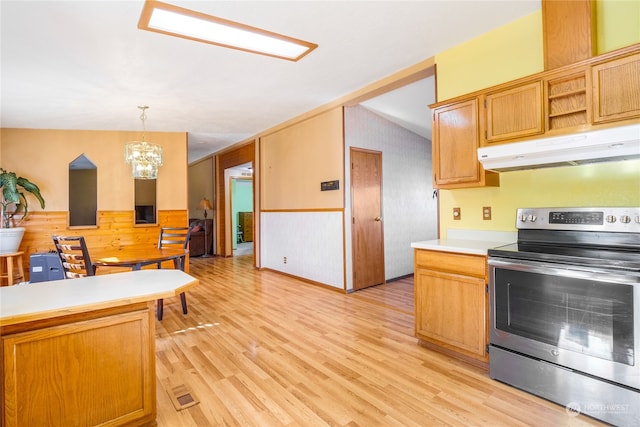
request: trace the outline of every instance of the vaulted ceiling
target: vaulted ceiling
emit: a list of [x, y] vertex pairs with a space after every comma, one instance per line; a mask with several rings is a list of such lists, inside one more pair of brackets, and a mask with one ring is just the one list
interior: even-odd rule
[[[146, 126], [148, 131], [179, 131], [189, 133], [189, 161], [193, 161], [359, 89], [456, 45], [540, 9], [540, 0], [490, 1], [208, 1], [167, 1], [179, 6], [316, 43], [320, 46], [297, 63], [139, 30], [137, 25], [143, 5], [143, 0], [27, 1], [3, 0], [0, 4], [1, 34], [1, 126], [12, 128], [116, 130], [142, 130], [138, 105], [148, 105]], [[424, 93], [435, 86], [432, 79], [367, 102], [366, 107], [419, 133], [429, 133], [426, 105], [434, 100]], [[420, 112], [406, 110], [424, 108]]]

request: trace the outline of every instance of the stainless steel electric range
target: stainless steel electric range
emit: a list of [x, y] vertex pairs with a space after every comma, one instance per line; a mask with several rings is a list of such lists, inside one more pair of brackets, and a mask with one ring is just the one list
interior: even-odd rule
[[615, 425], [626, 426], [640, 426], [640, 207], [602, 208], [545, 208], [517, 209], [518, 242], [489, 250], [490, 322], [490, 377], [566, 406], [569, 413], [582, 413]]

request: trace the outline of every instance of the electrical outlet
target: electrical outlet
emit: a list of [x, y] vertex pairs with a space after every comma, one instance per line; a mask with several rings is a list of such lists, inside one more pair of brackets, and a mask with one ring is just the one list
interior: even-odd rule
[[483, 207], [483, 220], [491, 220], [491, 207]]
[[283, 263], [286, 264], [287, 262], [287, 257], [285, 257], [287, 256], [283, 257]]
[[461, 218], [461, 209], [458, 207], [454, 208], [453, 209], [453, 219], [456, 220], [460, 220]]

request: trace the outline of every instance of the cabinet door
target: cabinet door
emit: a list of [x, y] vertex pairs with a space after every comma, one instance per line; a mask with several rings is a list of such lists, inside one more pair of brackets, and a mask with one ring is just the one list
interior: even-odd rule
[[485, 185], [484, 171], [478, 161], [477, 155], [478, 141], [478, 100], [475, 98], [470, 100], [459, 102], [436, 108], [433, 113], [433, 153], [434, 187], [441, 188], [471, 187]]
[[486, 288], [484, 279], [423, 269], [416, 269], [415, 276], [416, 318], [416, 336], [456, 352], [484, 361], [488, 360], [486, 352], [487, 337], [486, 330], [487, 319], [486, 312]]
[[485, 140], [483, 145], [505, 140], [534, 135], [543, 133], [542, 81], [531, 83], [487, 94], [484, 101], [485, 110]]
[[47, 426], [102, 425], [155, 425], [156, 409], [155, 339], [154, 317], [149, 308], [137, 311], [2, 336], [3, 355], [2, 364], [4, 379], [3, 411], [4, 427], [15, 427], [31, 425]]
[[640, 118], [640, 54], [636, 54], [597, 65], [592, 67], [593, 90], [593, 122], [598, 123], [636, 118]]

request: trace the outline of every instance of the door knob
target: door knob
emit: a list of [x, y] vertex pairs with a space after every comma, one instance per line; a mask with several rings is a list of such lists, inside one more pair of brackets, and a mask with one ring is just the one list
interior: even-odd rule
[[381, 221], [381, 217], [379, 216], [378, 216], [373, 219], [377, 222]]

